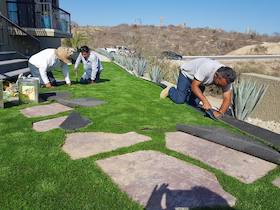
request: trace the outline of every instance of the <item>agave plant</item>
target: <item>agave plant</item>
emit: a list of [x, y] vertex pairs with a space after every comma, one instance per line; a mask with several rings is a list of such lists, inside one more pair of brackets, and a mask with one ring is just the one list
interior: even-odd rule
[[112, 54], [113, 58], [113, 60], [117, 63], [121, 65], [125, 64], [124, 63], [123, 58], [124, 60], [123, 56], [121, 56], [116, 54]]
[[260, 102], [266, 91], [268, 86], [266, 85], [257, 83], [251, 80], [240, 79], [238, 80], [237, 80], [233, 86], [233, 107], [234, 113], [236, 118], [240, 120], [245, 120], [248, 116], [255, 108], [259, 102]]
[[145, 71], [146, 73], [147, 65], [147, 61], [145, 59], [141, 58], [139, 59], [135, 59], [135, 63], [134, 72], [137, 76], [144, 76]]
[[133, 71], [134, 70], [135, 60], [134, 58], [130, 57], [126, 57], [125, 66], [129, 71]]
[[112, 61], [114, 60], [114, 54], [110, 53], [107, 51], [103, 49], [99, 48], [95, 49], [96, 52], [101, 54], [102, 55], [103, 55], [108, 58]]
[[162, 81], [163, 77], [163, 73], [159, 66], [152, 66], [151, 70], [149, 74], [151, 80], [156, 83], [160, 83]]

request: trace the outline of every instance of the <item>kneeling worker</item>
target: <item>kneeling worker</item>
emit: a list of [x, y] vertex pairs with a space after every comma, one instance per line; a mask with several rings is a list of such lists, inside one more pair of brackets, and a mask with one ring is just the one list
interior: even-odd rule
[[200, 101], [203, 103], [202, 108], [206, 110], [212, 109], [211, 105], [203, 93], [206, 85], [214, 84], [217, 86], [222, 88], [223, 92], [223, 101], [220, 109], [213, 113], [216, 118], [222, 117], [223, 115], [228, 109], [231, 103], [232, 93], [232, 84], [236, 78], [236, 74], [234, 70], [229, 67], [227, 67], [217, 61], [212, 60], [207, 58], [199, 58], [183, 64], [181, 66], [177, 84], [177, 88], [170, 86], [166, 88], [161, 92], [160, 97], [165, 99], [168, 95], [172, 101], [178, 104], [185, 103], [197, 107]]
[[99, 82], [100, 78], [101, 71], [103, 70], [102, 64], [101, 64], [100, 60], [94, 52], [90, 51], [90, 49], [86, 46], [82, 46], [80, 49], [80, 53], [75, 63], [74, 70], [77, 71], [78, 67], [78, 66], [80, 63], [82, 61], [84, 69], [84, 73], [81, 78], [80, 81], [81, 85], [82, 84], [96, 83]]
[[62, 47], [57, 48], [59, 49], [46, 49], [39, 52], [30, 57], [29, 62], [29, 66], [31, 73], [33, 77], [38, 77], [40, 80], [40, 84], [46, 86], [47, 88], [51, 88], [51, 87], [56, 85], [56, 81], [52, 73], [52, 70], [59, 67], [62, 69], [66, 84], [70, 85], [71, 83], [69, 76], [69, 71], [68, 67], [71, 63], [71, 55], [73, 54], [74, 50], [70, 48]]

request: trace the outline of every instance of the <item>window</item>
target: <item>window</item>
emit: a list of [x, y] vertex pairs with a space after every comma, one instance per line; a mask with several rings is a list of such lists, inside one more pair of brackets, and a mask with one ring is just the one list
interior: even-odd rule
[[16, 0], [9, 0], [11, 1], [7, 2], [8, 14], [9, 19], [13, 22], [17, 24], [19, 23], [18, 18], [18, 11], [17, 4]]

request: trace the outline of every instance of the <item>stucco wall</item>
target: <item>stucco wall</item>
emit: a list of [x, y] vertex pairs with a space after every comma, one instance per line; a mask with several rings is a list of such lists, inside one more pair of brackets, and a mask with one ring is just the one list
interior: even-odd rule
[[245, 73], [241, 75], [241, 78], [251, 79], [256, 82], [262, 84], [267, 84], [268, 88], [265, 94], [265, 95], [255, 109], [250, 115], [250, 117], [254, 118], [258, 118], [265, 121], [272, 121], [280, 122], [280, 77], [275, 77], [258, 74], [249, 73]]

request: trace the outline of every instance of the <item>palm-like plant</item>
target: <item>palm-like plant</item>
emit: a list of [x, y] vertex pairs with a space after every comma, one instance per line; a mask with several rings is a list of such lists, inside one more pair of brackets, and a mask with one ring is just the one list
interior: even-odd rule
[[245, 120], [248, 116], [255, 108], [259, 102], [260, 102], [266, 91], [268, 86], [266, 85], [257, 83], [251, 80], [240, 79], [238, 80], [237, 80], [233, 86], [233, 107], [234, 113], [236, 118], [240, 120]]
[[78, 50], [80, 46], [86, 43], [88, 38], [87, 37], [84, 33], [79, 32], [75, 31], [73, 34], [73, 37], [69, 39], [65, 39], [64, 41], [64, 45], [68, 46], [66, 47], [71, 47], [76, 49]]

